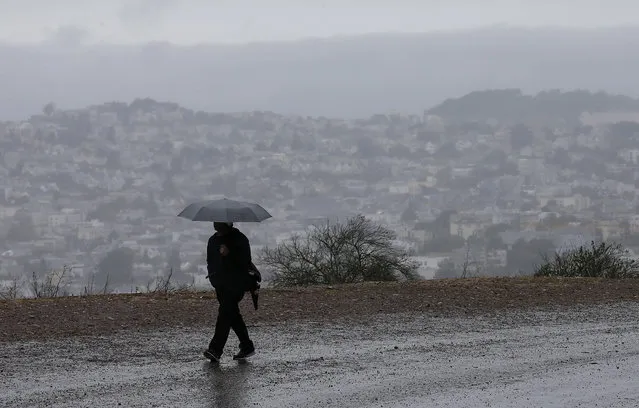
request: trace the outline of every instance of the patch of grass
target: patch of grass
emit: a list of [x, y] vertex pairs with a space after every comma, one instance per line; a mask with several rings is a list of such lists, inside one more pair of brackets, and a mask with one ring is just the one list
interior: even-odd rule
[[191, 282], [175, 283], [172, 281], [173, 273], [173, 269], [171, 268], [166, 276], [159, 275], [155, 278], [147, 283], [146, 287], [142, 290], [137, 290], [143, 293], [160, 294], [164, 295], [178, 293], [183, 293], [194, 292], [196, 291], [194, 283], [194, 278]]

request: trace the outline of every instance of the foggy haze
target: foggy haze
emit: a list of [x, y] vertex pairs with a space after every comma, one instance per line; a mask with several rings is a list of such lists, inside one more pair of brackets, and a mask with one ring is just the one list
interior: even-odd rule
[[266, 110], [286, 114], [319, 115], [338, 117], [360, 117], [395, 111], [419, 113], [446, 98], [482, 89], [517, 88], [533, 93], [551, 88], [601, 90], [639, 96], [639, 85], [629, 77], [639, 70], [639, 57], [626, 51], [639, 48], [639, 28], [625, 27], [634, 22], [636, 5], [628, 0], [572, 2], [567, 0], [551, 2], [488, 0], [481, 2], [461, 1], [339, 2], [332, 0], [299, 3], [283, 0], [268, 1], [268, 7], [254, 0], [208, 2], [204, 1], [146, 0], [82, 1], [2, 0], [0, 6], [0, 54], [0, 85], [4, 98], [0, 105], [0, 120], [24, 118], [40, 110], [44, 104], [54, 101], [59, 108], [72, 109], [113, 100], [129, 102], [140, 96], [176, 102], [199, 111], [241, 111]]
[[621, 237], [639, 254], [639, 222], [627, 222], [639, 208], [639, 123], [639, 83], [635, 80], [639, 65], [639, 26], [624, 26], [634, 14], [629, 2], [594, 2], [535, 3], [527, 1], [452, 2], [347, 4], [328, 1], [302, 7], [275, 1], [259, 8], [256, 3], [151, 1], [77, 2], [0, 2], [0, 121], [0, 163], [0, 278], [72, 265], [72, 273], [84, 281], [96, 267], [103, 278], [112, 270], [123, 287], [171, 266], [177, 280], [202, 279], [202, 244], [208, 232], [174, 220], [181, 206], [212, 194], [261, 202], [280, 217], [268, 230], [248, 230], [252, 245], [263, 246], [303, 230], [318, 220], [360, 213], [397, 231], [400, 242], [419, 260], [424, 276], [455, 276], [469, 255], [489, 274], [531, 273], [537, 256], [570, 243]]
[[73, 46], [73, 41], [85, 37], [88, 33], [68, 27], [55, 34], [66, 45], [48, 44], [35, 47], [15, 46], [0, 46], [0, 87], [3, 91], [3, 99], [0, 103], [0, 119], [21, 119], [40, 111], [43, 105], [52, 101], [61, 109], [74, 109], [111, 100], [129, 102], [136, 98], [150, 97], [159, 100], [175, 102], [195, 110], [214, 111], [243, 111], [264, 110], [287, 114], [316, 115], [353, 118], [391, 112], [420, 113], [447, 98], [459, 96], [477, 90], [499, 88], [517, 88], [534, 93], [547, 89], [583, 89], [639, 96], [639, 83], [633, 79], [639, 68], [639, 56], [627, 51], [639, 48], [639, 28], [585, 30], [497, 28], [446, 34], [381, 34], [295, 42], [236, 45], [177, 46], [168, 44]]
[[[230, 407], [254, 402], [271, 406], [421, 406], [435, 400], [453, 406], [484, 405], [631, 406], [638, 395], [630, 380], [638, 375], [635, 311], [639, 258], [639, 7], [637, 0], [205, 0], [0, 0], [0, 320], [1, 406], [126, 405], [141, 403]], [[218, 302], [216, 334], [203, 355], [214, 364], [204, 367], [194, 358]], [[232, 331], [239, 336], [239, 364], [216, 361], [233, 346], [217, 342]], [[255, 365], [242, 362], [254, 352], [239, 311], [241, 299], [254, 315], [246, 320], [259, 352]], [[258, 203], [264, 210], [219, 199]], [[44, 302], [13, 301], [24, 297], [50, 298]], [[241, 233], [209, 222], [234, 223]], [[58, 303], [51, 298], [79, 295]]]
[[388, 32], [425, 32], [437, 30], [459, 30], [499, 24], [522, 26], [597, 27], [636, 24], [637, 4], [630, 0], [558, 0], [551, 2], [527, 0], [453, 0], [449, 1], [433, 0], [372, 1], [353, 0], [349, 1], [325, 0], [298, 2], [290, 0], [273, 0], [266, 3], [255, 0], [225, 0], [212, 2], [201, 0], [178, 1], [174, 0], [62, 0], [54, 2], [39, 0], [2, 0], [0, 4], [0, 41], [19, 42], [38, 42], [51, 38], [59, 29], [71, 26], [87, 31], [86, 41], [110, 43], [137, 43], [151, 41], [167, 41], [178, 44], [190, 44], [216, 42], [233, 43], [292, 40], [308, 37], [324, 37], [337, 35]]

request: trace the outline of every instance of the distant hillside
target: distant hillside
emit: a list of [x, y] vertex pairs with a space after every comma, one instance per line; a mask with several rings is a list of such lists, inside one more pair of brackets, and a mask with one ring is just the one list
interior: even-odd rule
[[582, 90], [563, 92], [558, 90], [544, 91], [534, 95], [524, 95], [520, 89], [507, 89], [501, 90], [476, 91], [459, 98], [449, 98], [427, 112], [452, 120], [467, 121], [484, 120], [488, 118], [493, 118], [503, 122], [515, 122], [528, 123], [533, 122], [549, 124], [554, 123], [577, 124], [582, 113], [609, 112], [639, 112], [639, 100], [627, 96], [613, 95], [602, 92], [594, 93]]
[[54, 101], [61, 109], [78, 108], [107, 101], [130, 101], [140, 97], [173, 101], [196, 110], [223, 112], [260, 110], [316, 116], [363, 117], [394, 111], [419, 114], [446, 99], [485, 89], [521, 89], [528, 94], [548, 89], [604, 91], [638, 97], [639, 89], [636, 73], [639, 69], [639, 53], [628, 52], [639, 48], [639, 28], [589, 30], [566, 30], [497, 28], [455, 33], [421, 34], [382, 34], [282, 43], [269, 43], [238, 46], [209, 45], [186, 47], [157, 43], [144, 46], [97, 46], [89, 48], [19, 47], [0, 46], [0, 119], [20, 119], [40, 111], [45, 102]]

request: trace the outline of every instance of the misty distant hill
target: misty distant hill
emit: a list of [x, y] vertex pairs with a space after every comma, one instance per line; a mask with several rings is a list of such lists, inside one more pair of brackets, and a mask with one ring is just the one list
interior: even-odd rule
[[526, 95], [519, 89], [475, 91], [458, 98], [450, 98], [438, 105], [428, 110], [429, 113], [443, 117], [448, 120], [465, 121], [482, 121], [489, 118], [495, 119], [502, 123], [538, 123], [564, 125], [575, 125], [579, 123], [583, 113], [614, 112], [639, 112], [639, 99], [618, 95], [613, 95], [603, 92], [595, 93], [583, 90], [579, 90], [564, 92], [557, 90], [543, 91], [535, 95]]
[[390, 35], [382, 34], [282, 43], [271, 43], [236, 46], [209, 45], [184, 47], [158, 43], [141, 46], [98, 46], [87, 48], [65, 49], [41, 46], [25, 48], [0, 46], [0, 119], [23, 118], [40, 111], [45, 102], [54, 101], [61, 108], [75, 108], [114, 100], [125, 101], [146, 97], [177, 102], [192, 109], [210, 111], [239, 111], [262, 110], [318, 116], [361, 117], [393, 111], [420, 113], [448, 98], [459, 97], [473, 91], [484, 89], [520, 89], [528, 94], [547, 89], [581, 89], [639, 96], [639, 82], [635, 79], [639, 68], [639, 54], [630, 51], [639, 49], [639, 28], [593, 30], [589, 31], [495, 28], [458, 33]]

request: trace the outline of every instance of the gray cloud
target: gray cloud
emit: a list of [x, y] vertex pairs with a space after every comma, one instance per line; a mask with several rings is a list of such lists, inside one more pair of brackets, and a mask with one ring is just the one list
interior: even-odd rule
[[63, 25], [54, 30], [46, 30], [49, 34], [47, 42], [54, 45], [65, 46], [76, 46], [84, 44], [91, 38], [91, 34], [86, 28], [73, 25]]
[[143, 0], [0, 0], [0, 40], [15, 42], [35, 42], [44, 40], [51, 33], [44, 33], [44, 29], [68, 26], [88, 27], [96, 41], [114, 43], [169, 41], [180, 44], [210, 42], [232, 42], [236, 43], [256, 41], [291, 40], [307, 37], [324, 37], [343, 34], [357, 34], [375, 32], [420, 32], [463, 29], [498, 24], [533, 26], [545, 25], [579, 27], [608, 26], [638, 23], [639, 3], [635, 0], [412, 0]]
[[128, 28], [134, 28], [140, 24], [149, 25], [156, 25], [162, 21], [174, 6], [180, 4], [174, 0], [131, 0], [126, 2], [117, 10], [116, 14], [119, 20]]

